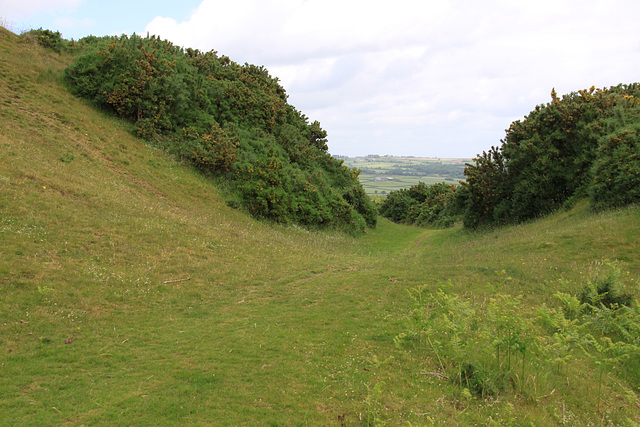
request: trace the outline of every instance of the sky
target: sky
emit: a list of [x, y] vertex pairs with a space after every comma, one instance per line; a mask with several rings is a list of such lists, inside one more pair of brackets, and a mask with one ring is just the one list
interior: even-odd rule
[[88, 35], [152, 34], [180, 45], [229, 56], [232, 61], [265, 66], [273, 77], [278, 77], [289, 96], [289, 103], [312, 120], [318, 120], [328, 133], [331, 154], [354, 156], [372, 154], [405, 156], [471, 158], [494, 145], [498, 146], [511, 122], [523, 119], [536, 105], [549, 103], [552, 88], [560, 95], [595, 86], [599, 88], [640, 81], [640, 32], [637, 24], [640, 8], [638, 0], [387, 0], [98, 0], [0, 0], [0, 19], [15, 32], [41, 27], [60, 31], [65, 39], [78, 39]]

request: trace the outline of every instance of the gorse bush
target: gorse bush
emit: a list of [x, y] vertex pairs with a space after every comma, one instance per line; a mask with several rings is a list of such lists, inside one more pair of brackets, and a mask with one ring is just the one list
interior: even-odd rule
[[492, 147], [475, 158], [465, 169], [466, 179], [456, 191], [443, 196], [447, 189], [439, 184], [431, 188], [422, 184], [409, 189], [391, 193], [382, 206], [380, 214], [396, 222], [423, 225], [427, 224], [446, 225], [461, 217], [466, 228], [521, 222], [542, 216], [564, 206], [569, 206], [578, 199], [589, 197], [593, 208], [599, 210], [640, 202], [640, 83], [609, 88], [582, 90], [559, 98], [553, 90], [551, 103], [537, 106], [524, 120], [511, 123], [501, 146]]
[[311, 122], [287, 102], [286, 92], [264, 67], [247, 64], [241, 66], [214, 51], [206, 52], [178, 47], [156, 37], [123, 36], [119, 37], [87, 38], [79, 40], [82, 52], [65, 72], [65, 79], [72, 92], [115, 114], [132, 122], [139, 137], [152, 141], [193, 164], [204, 172], [222, 177], [229, 183], [231, 205], [244, 208], [254, 216], [282, 223], [295, 223], [312, 227], [333, 227], [355, 234], [376, 225], [376, 209], [363, 191], [358, 179], [358, 171], [350, 169], [327, 153], [327, 134], [317, 121]]
[[626, 205], [640, 200], [640, 123], [636, 122], [615, 131], [601, 138], [599, 142], [598, 155], [593, 167], [594, 180], [591, 190], [592, 204], [597, 209]]
[[428, 185], [421, 182], [409, 188], [390, 192], [388, 196], [384, 199], [380, 207], [380, 214], [385, 217], [395, 222], [423, 226], [447, 227], [452, 225], [459, 216], [459, 210], [456, 203], [456, 192], [459, 186], [443, 183]]
[[46, 30], [42, 28], [30, 30], [22, 35], [22, 38], [26, 40], [31, 40], [40, 45], [57, 53], [61, 53], [63, 51], [68, 49], [75, 44], [64, 39], [59, 31]]
[[479, 155], [465, 170], [466, 180], [463, 184], [466, 209], [464, 216], [465, 227], [473, 228], [483, 225], [524, 221], [544, 215], [578, 198], [590, 196], [593, 208], [607, 208], [621, 206], [640, 201], [640, 169], [638, 132], [640, 83], [601, 89], [582, 90], [559, 98], [553, 90], [551, 103], [538, 106], [523, 120], [511, 124], [501, 145]]

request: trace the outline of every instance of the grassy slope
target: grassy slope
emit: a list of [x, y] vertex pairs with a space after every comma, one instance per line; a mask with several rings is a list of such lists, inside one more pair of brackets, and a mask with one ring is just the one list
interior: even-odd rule
[[[607, 417], [619, 422], [629, 416], [640, 422], [634, 403], [622, 400], [617, 382], [609, 381], [605, 390], [608, 414], [596, 413], [588, 384], [556, 392], [537, 404], [514, 395], [496, 402], [464, 401], [454, 398], [450, 383], [422, 373], [436, 370], [436, 362], [427, 356], [395, 349], [392, 338], [403, 330], [402, 318], [409, 307], [406, 288], [452, 279], [451, 290], [478, 301], [496, 292], [523, 293], [528, 304], [550, 303], [555, 290], [578, 291], [586, 280], [607, 273], [603, 260], [617, 260], [625, 289], [640, 293], [635, 279], [640, 277], [640, 212], [636, 209], [591, 216], [583, 206], [534, 223], [481, 234], [469, 234], [458, 228], [442, 231], [428, 231], [381, 222], [378, 228], [359, 239], [262, 224], [226, 206], [208, 180], [128, 135], [124, 124], [91, 109], [67, 93], [58, 82], [67, 59], [51, 55], [0, 28], [0, 338], [0, 412], [5, 422], [28, 425], [65, 424], [279, 424], [361, 424], [371, 415], [395, 425], [402, 423], [515, 421], [545, 424], [602, 422]], [[551, 385], [538, 396], [551, 392]]]

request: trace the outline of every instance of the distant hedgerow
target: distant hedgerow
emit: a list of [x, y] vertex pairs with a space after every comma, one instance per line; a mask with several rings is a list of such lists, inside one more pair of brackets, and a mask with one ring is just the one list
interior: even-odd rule
[[409, 188], [390, 192], [381, 204], [380, 211], [381, 215], [395, 222], [423, 226], [449, 227], [460, 217], [456, 203], [456, 192], [459, 186], [443, 183], [428, 185], [421, 182]]

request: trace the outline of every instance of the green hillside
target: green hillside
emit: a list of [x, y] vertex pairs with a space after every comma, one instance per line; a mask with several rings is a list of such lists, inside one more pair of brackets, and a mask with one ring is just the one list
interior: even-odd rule
[[190, 163], [151, 146], [131, 135], [131, 125], [72, 96], [62, 84], [63, 72], [73, 58], [50, 52], [0, 27], [0, 425], [429, 425], [632, 425], [640, 422], [640, 315], [636, 304], [605, 307], [596, 284], [613, 283], [610, 296], [640, 295], [640, 210], [635, 206], [594, 214], [585, 203], [530, 223], [475, 233], [457, 226], [444, 230], [421, 229], [383, 221], [357, 238], [330, 229], [313, 232], [295, 225], [268, 224], [230, 207], [210, 180]]

